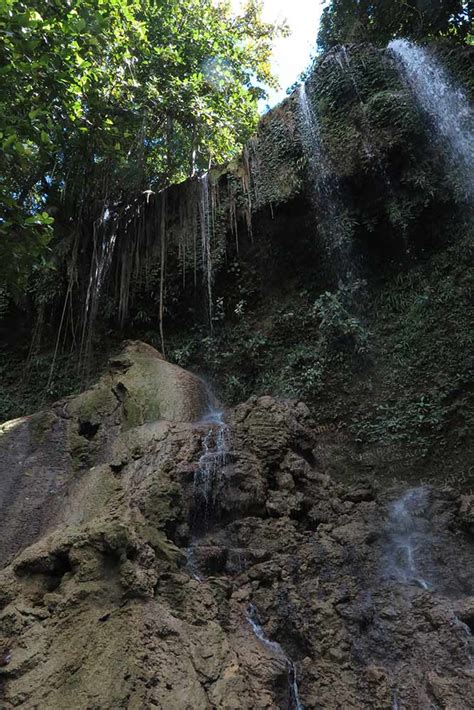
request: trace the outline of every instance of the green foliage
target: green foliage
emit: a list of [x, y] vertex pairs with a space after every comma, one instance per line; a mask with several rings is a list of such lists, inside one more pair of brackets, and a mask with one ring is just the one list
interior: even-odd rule
[[[294, 96], [265, 119], [243, 162], [234, 165], [231, 173], [216, 169], [211, 174], [213, 290], [213, 333], [201, 325], [206, 303], [200, 271], [199, 193], [197, 180], [173, 189], [169, 235], [175, 225], [180, 236], [166, 254], [166, 297], [167, 355], [172, 361], [208, 376], [227, 405], [261, 393], [305, 398], [318, 421], [344, 421], [344, 432], [362, 446], [396, 444], [402, 452], [460, 451], [473, 423], [468, 403], [472, 387], [472, 325], [469, 320], [469, 298], [472, 291], [472, 230], [466, 208], [454, 195], [453, 180], [427, 134], [423, 116], [402, 84], [387, 53], [366, 45], [332, 52], [319, 64], [308, 84], [321, 124], [321, 134], [339, 204], [336, 217], [328, 220], [336, 229], [323, 234], [319, 204], [312, 210], [301, 193], [306, 161], [298, 144], [298, 111]], [[140, 338], [160, 349], [158, 322], [160, 275], [159, 255], [140, 250], [139, 238], [124, 244], [121, 265], [134, 264], [126, 337]], [[0, 410], [6, 416], [37, 410], [49, 377], [50, 353], [33, 360], [27, 385], [22, 382], [23, 364], [3, 356]], [[56, 325], [62, 311], [56, 295], [64, 289], [65, 274], [49, 270], [29, 281], [28, 297]], [[109, 190], [141, 174], [133, 150], [125, 164], [108, 162], [109, 174], [94, 163], [92, 187], [97, 191], [97, 176], [104, 175]], [[79, 388], [72, 358], [60, 354], [46, 398], [54, 398]], [[111, 338], [123, 336], [103, 325], [116, 316], [116, 282], [104, 293], [100, 306], [101, 350], [118, 348]], [[338, 278], [347, 266], [335, 253], [340, 244], [339, 256], [354, 257], [353, 272], [363, 274], [368, 283], [337, 288]], [[469, 76], [468, 51], [445, 49], [447, 61], [461, 80]], [[160, 175], [167, 165], [161, 143], [145, 147], [156, 162], [147, 156], [144, 164]], [[75, 239], [57, 211], [56, 228], [69, 234], [59, 242], [64, 256]], [[184, 131], [172, 151], [179, 164], [179, 145], [188, 150]], [[237, 215], [238, 232], [229, 233], [229, 214]], [[72, 165], [73, 149], [65, 145], [64, 165]], [[0, 294], [0, 307], [7, 311], [11, 293]], [[253, 235], [246, 232], [245, 210], [252, 218]], [[48, 194], [48, 207], [60, 203]], [[75, 264], [72, 260], [67, 267], [74, 277]], [[201, 153], [198, 159], [207, 162], [209, 154]], [[453, 471], [457, 459], [447, 462]]]
[[435, 431], [440, 431], [444, 422], [440, 402], [435, 400], [428, 394], [418, 394], [412, 399], [401, 399], [395, 402], [377, 404], [373, 409], [358, 414], [351, 423], [350, 430], [357, 442], [362, 443], [377, 443], [382, 441], [391, 445], [399, 443], [406, 445], [415, 444], [419, 453], [426, 453], [428, 449], [428, 441], [427, 436]]
[[413, 98], [401, 82], [396, 67], [383, 52], [371, 46], [359, 46], [348, 51], [336, 50], [330, 55], [330, 60], [316, 64], [314, 78], [310, 80], [315, 110], [320, 117], [325, 147], [334, 170], [341, 177], [352, 175], [359, 171], [378, 171], [387, 154], [396, 147], [417, 152], [417, 163], [419, 159], [417, 145], [423, 146], [419, 152], [424, 151], [425, 129], [423, 119]]
[[320, 341], [324, 350], [331, 351], [342, 350], [359, 355], [366, 354], [369, 350], [369, 333], [359, 318], [354, 315], [354, 310], [357, 297], [366, 286], [362, 281], [339, 287], [338, 292], [326, 292], [317, 299], [314, 305], [314, 313], [319, 322]]
[[463, 237], [446, 249], [435, 255], [425, 264], [415, 265], [408, 271], [394, 275], [373, 298], [374, 340], [377, 344], [379, 362], [384, 362], [383, 387], [372, 405], [368, 404], [351, 419], [350, 432], [361, 442], [401, 443], [405, 446], [413, 446], [420, 452], [428, 452], [436, 445], [438, 452], [450, 446], [455, 450], [462, 445], [472, 423], [471, 393], [472, 389], [472, 371], [471, 356], [473, 340], [469, 309], [470, 294], [472, 287], [472, 246], [470, 237]]
[[7, 314], [9, 309], [11, 300], [11, 296], [8, 290], [0, 287], [0, 321]]
[[380, 0], [376, 3], [369, 0], [331, 0], [323, 11], [317, 45], [324, 51], [334, 46], [350, 42], [368, 41], [380, 45], [386, 45], [389, 40], [395, 37], [404, 37], [418, 39], [443, 36], [458, 42], [465, 42], [472, 34], [472, 6], [467, 0]]
[[85, 379], [78, 374], [76, 358], [72, 357], [70, 352], [62, 352], [56, 355], [54, 368], [51, 370], [54, 354], [48, 347], [34, 352], [22, 352], [19, 348], [13, 353], [8, 350], [0, 350], [0, 421], [27, 415], [41, 410], [48, 404], [66, 396], [79, 393], [97, 380], [106, 368], [108, 357], [119, 349], [119, 342], [110, 337], [107, 341], [107, 348], [103, 347], [103, 336], [101, 340], [102, 349], [97, 347], [91, 365], [92, 378]]
[[325, 292], [318, 297], [312, 306], [302, 312], [283, 313], [279, 316], [277, 329], [281, 332], [280, 338], [285, 331], [288, 346], [279, 375], [280, 387], [286, 394], [303, 397], [311, 401], [322, 391], [332, 377], [335, 369], [344, 372], [351, 371], [357, 362], [362, 362], [370, 352], [370, 335], [365, 325], [355, 314], [358, 308], [357, 303], [365, 286], [362, 282], [355, 282], [348, 286], [342, 286], [334, 292]]
[[6, 354], [0, 352], [0, 378], [1, 382], [0, 397], [0, 421], [29, 414], [40, 409], [44, 406], [45, 401], [53, 401], [59, 397], [79, 391], [81, 384], [78, 379], [73, 362], [66, 356], [62, 356], [58, 361], [54, 379], [47, 388], [51, 353], [44, 353], [34, 356], [27, 365], [19, 359], [12, 358], [10, 353]]
[[247, 150], [251, 181], [253, 189], [253, 195], [254, 207], [261, 207], [265, 205], [275, 205], [288, 200], [299, 192], [302, 186], [302, 172], [298, 161], [302, 161], [300, 135], [298, 129], [298, 108], [294, 98], [287, 104], [278, 106], [263, 116], [258, 126], [258, 130], [255, 137], [248, 146]]
[[229, 159], [256, 126], [260, 82], [272, 84], [269, 66], [270, 43], [278, 29], [261, 21], [259, 2], [249, 0], [241, 14], [233, 17], [229, 2], [206, 0], [79, 0], [71, 4], [58, 0], [0, 0], [0, 78], [0, 141], [3, 157], [0, 184], [0, 276], [5, 282], [21, 287], [32, 266], [47, 258], [53, 217], [61, 234], [73, 223], [91, 228], [109, 207], [151, 187], [155, 192], [200, 168]]
[[218, 384], [223, 400], [229, 403], [240, 401], [252, 393], [278, 393], [287, 396], [305, 397], [310, 403], [325, 387], [336, 371], [347, 373], [364, 362], [370, 352], [369, 335], [362, 321], [354, 314], [361, 299], [360, 292], [365, 286], [356, 282], [352, 287], [342, 287], [335, 291], [322, 294], [315, 300], [306, 289], [295, 295], [292, 301], [272, 309], [271, 316], [263, 323], [249, 314], [243, 314], [231, 324], [228, 320], [210, 336], [195, 330], [175, 339], [170, 355], [172, 360], [184, 367], [197, 367]]

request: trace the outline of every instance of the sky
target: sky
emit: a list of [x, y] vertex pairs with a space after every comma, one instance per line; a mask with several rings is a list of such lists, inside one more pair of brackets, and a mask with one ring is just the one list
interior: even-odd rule
[[[275, 43], [272, 66], [274, 73], [277, 77], [282, 88], [278, 91], [270, 91], [268, 99], [261, 104], [261, 110], [265, 110], [268, 103], [271, 107], [286, 97], [286, 89], [296, 81], [299, 75], [308, 65], [315, 47], [321, 13], [325, 4], [324, 0], [263, 0], [264, 9], [263, 16], [266, 21], [279, 21], [286, 20], [291, 32], [290, 37], [278, 39]], [[233, 0], [235, 7], [239, 6], [241, 0]]]

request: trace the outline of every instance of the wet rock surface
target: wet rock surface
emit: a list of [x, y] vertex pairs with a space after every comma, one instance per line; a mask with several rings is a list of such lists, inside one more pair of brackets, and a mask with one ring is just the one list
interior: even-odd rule
[[[304, 404], [255, 397], [226, 413], [225, 452], [206, 492], [213, 502], [204, 521], [199, 489], [204, 441], [212, 454], [219, 440], [219, 422], [209, 419], [196, 423], [198, 406], [168, 418], [150, 410], [144, 421], [130, 423], [120, 406], [112, 418], [106, 405], [89, 408], [89, 421], [98, 427], [80, 467], [62, 464], [64, 457], [72, 457], [68, 424], [31, 446], [30, 466], [38, 487], [35, 506], [28, 509], [33, 521], [45, 515], [50, 524], [23, 537], [11, 562], [0, 573], [0, 700], [3, 708], [98, 708], [226, 709], [281, 708], [470, 708], [473, 696], [474, 556], [470, 498], [451, 489], [422, 486], [407, 491], [402, 485], [382, 489], [365, 480], [346, 485], [330, 478], [320, 438]], [[9, 434], [9, 467], [23, 471], [22, 427]], [[42, 485], [63, 478], [65, 491], [50, 514]], [[152, 387], [159, 400], [159, 383], [152, 378], [146, 389], [136, 388], [136, 403], [146, 402]], [[83, 411], [85, 394], [67, 401], [67, 412]], [[11, 539], [13, 525], [7, 513], [2, 523], [3, 539]], [[200, 402], [199, 386], [191, 374], [188, 381]], [[99, 430], [104, 433], [100, 445], [93, 441]], [[43, 416], [57, 418], [57, 407]], [[36, 461], [45, 461], [46, 478]], [[153, 362], [164, 362], [148, 351]]]

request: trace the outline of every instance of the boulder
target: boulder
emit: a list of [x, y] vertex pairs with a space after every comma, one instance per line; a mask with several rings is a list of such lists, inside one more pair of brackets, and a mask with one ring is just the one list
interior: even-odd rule
[[124, 447], [116, 441], [120, 435], [138, 426], [159, 421], [166, 427], [169, 422], [192, 422], [198, 420], [206, 410], [208, 397], [205, 385], [198, 377], [164, 360], [160, 353], [150, 346], [137, 341], [127, 341], [117, 356], [111, 358], [108, 369], [95, 386], [80, 394], [55, 403], [49, 409], [34, 415], [3, 423], [0, 427], [0, 517], [2, 524], [0, 539], [0, 564], [53, 527], [72, 488], [83, 471], [106, 461], [117, 464], [111, 453], [115, 446], [119, 451]]

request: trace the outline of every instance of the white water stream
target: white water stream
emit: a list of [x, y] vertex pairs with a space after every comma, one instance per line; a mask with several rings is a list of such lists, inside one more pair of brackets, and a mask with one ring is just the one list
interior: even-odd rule
[[246, 617], [251, 627], [254, 634], [263, 644], [284, 661], [287, 668], [288, 676], [289, 703], [288, 710], [304, 710], [299, 694], [299, 690], [295, 665], [285, 654], [281, 645], [276, 642], [270, 640], [261, 626], [258, 622], [257, 612], [254, 606], [250, 605], [247, 611]]
[[80, 358], [80, 365], [87, 369], [90, 354], [93, 331], [101, 293], [111, 265], [115, 249], [117, 233], [116, 217], [111, 215], [109, 208], [105, 207], [100, 217], [93, 225], [93, 250], [87, 292], [84, 307], [81, 341]]
[[357, 271], [351, 225], [347, 222], [347, 216], [340, 195], [338, 180], [330, 165], [329, 161], [324, 149], [318, 117], [315, 111], [308, 91], [309, 87], [304, 82], [298, 89], [298, 101], [300, 117], [300, 137], [308, 163], [314, 206], [326, 250], [334, 264], [339, 283], [354, 283], [357, 278]]
[[209, 428], [203, 439], [202, 446], [202, 451], [194, 477], [194, 493], [201, 517], [201, 522], [206, 528], [212, 516], [216, 502], [217, 488], [222, 470], [226, 463], [228, 454], [229, 430], [224, 420], [223, 410], [213, 409], [201, 420], [200, 425], [209, 424]]
[[451, 79], [448, 73], [433, 54], [427, 49], [416, 45], [404, 39], [390, 41], [389, 48], [398, 60], [402, 75], [410, 87], [420, 105], [429, 116], [437, 132], [437, 136], [449, 162], [458, 168], [462, 176], [463, 185], [467, 198], [474, 199], [474, 113], [464, 93]]
[[301, 117], [300, 132], [302, 142], [308, 160], [313, 187], [331, 216], [337, 213], [337, 202], [334, 187], [331, 183], [329, 167], [322, 146], [320, 125], [308, 94], [308, 87], [304, 82], [298, 89], [298, 99]]
[[429, 489], [423, 486], [406, 490], [400, 497], [391, 503], [387, 522], [388, 546], [386, 553], [387, 572], [390, 577], [403, 584], [414, 584], [426, 590], [432, 589], [432, 583], [423, 576], [422, 568], [429, 558], [432, 544], [432, 536], [427, 515], [427, 510], [429, 502]]
[[194, 502], [193, 515], [191, 523], [194, 534], [193, 541], [186, 551], [188, 569], [196, 581], [202, 581], [195, 553], [195, 544], [197, 539], [208, 530], [215, 513], [219, 484], [223, 468], [227, 464], [230, 439], [230, 431], [224, 420], [224, 413], [211, 391], [207, 388], [207, 410], [197, 425], [201, 428], [206, 426], [207, 430], [202, 440], [202, 452], [195, 471], [193, 484], [194, 490]]

